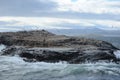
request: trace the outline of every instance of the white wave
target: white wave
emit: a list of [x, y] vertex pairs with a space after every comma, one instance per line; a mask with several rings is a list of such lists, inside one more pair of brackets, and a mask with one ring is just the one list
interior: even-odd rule
[[120, 50], [115, 51], [114, 53], [116, 57], [116, 58], [120, 59]]
[[0, 53], [2, 49], [3, 50], [6, 46], [1, 44], [0, 47]]

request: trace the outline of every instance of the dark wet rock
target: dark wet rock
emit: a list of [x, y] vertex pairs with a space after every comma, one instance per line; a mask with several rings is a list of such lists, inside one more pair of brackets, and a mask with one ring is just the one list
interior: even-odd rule
[[6, 47], [6, 48], [2, 50], [1, 55], [5, 55], [14, 56], [22, 53], [22, 52], [24, 48], [22, 47], [10, 46]]
[[95, 62], [102, 61], [106, 61], [110, 62], [111, 61], [116, 62], [117, 60], [114, 54], [113, 55], [113, 50], [102, 50], [102, 51], [98, 49], [94, 50], [95, 49], [87, 50], [79, 49], [63, 50], [56, 50], [46, 49], [42, 48], [44, 49], [38, 48], [32, 48], [16, 47], [8, 47], [10, 48], [5, 48], [7, 49], [3, 50], [3, 54], [1, 55], [12, 55], [10, 56], [18, 55], [23, 58], [24, 61], [29, 62], [37, 62], [35, 61], [43, 62], [47, 62], [54, 63], [62, 61], [66, 61], [67, 63], [76, 64], [88, 62]]
[[40, 61], [49, 62], [53, 62], [66, 61], [70, 61], [72, 59], [77, 57], [78, 55], [79, 57], [79, 52], [69, 51], [64, 51], [60, 52], [62, 51], [57, 51], [43, 50], [38, 50], [40, 51], [35, 52], [37, 51], [33, 51], [32, 53], [28, 51], [25, 51], [20, 54], [20, 57], [24, 57], [28, 59], [36, 59], [36, 61]]
[[80, 55], [82, 56], [79, 56], [71, 61], [71, 63], [76, 63], [89, 62], [96, 62], [103, 61], [112, 62], [110, 61], [115, 62], [116, 60], [116, 59], [115, 55], [111, 52], [107, 50], [105, 51], [95, 50], [92, 50], [88, 51], [82, 51], [84, 52]]

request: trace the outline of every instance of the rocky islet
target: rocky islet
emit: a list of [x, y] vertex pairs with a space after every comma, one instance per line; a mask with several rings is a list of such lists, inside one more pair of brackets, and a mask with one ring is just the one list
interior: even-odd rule
[[35, 61], [44, 62], [55, 63], [57, 62], [64, 61], [71, 64], [78, 64], [88, 62], [97, 62], [101, 61], [110, 62], [119, 62], [119, 59], [115, 56], [114, 51], [120, 50], [119, 49], [115, 47], [111, 44], [107, 42], [98, 40], [81, 38], [68, 36], [62, 35], [56, 35], [45, 30], [40, 30], [38, 31], [26, 31], [14, 32], [10, 32], [0, 33], [0, 43], [5, 45], [7, 46], [3, 51], [2, 49], [1, 55], [6, 55], [13, 56], [18, 55], [23, 58], [24, 61], [31, 62], [37, 62]]

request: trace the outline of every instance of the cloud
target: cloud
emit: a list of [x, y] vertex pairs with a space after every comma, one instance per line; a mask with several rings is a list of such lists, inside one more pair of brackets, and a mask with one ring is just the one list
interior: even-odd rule
[[112, 29], [114, 28], [116, 29], [120, 29], [120, 1], [118, 0], [46, 0], [48, 1], [44, 0], [0, 0], [0, 29], [22, 29], [38, 29], [36, 28], [43, 29], [41, 28], [48, 29], [46, 28], [53, 29], [62, 29], [85, 28], [92, 27]]
[[83, 14], [85, 13], [90, 14], [106, 14], [110, 15], [111, 14], [116, 15], [120, 14], [120, 1], [118, 0], [113, 0], [115, 1], [111, 0], [46, 0], [48, 1], [42, 0], [0, 0], [0, 16], [23, 16], [21, 17], [26, 16], [24, 17], [28, 16], [31, 17], [31, 16], [35, 17], [36, 16], [50, 16], [55, 17], [62, 16], [64, 14], [68, 14], [68, 13], [72, 14], [74, 13], [74, 17], [75, 13], [78, 14], [78, 13]]
[[62, 12], [67, 11], [71, 11], [83, 13], [91, 13], [102, 14], [106, 13], [115, 14], [120, 14], [120, 1], [116, 0], [118, 1], [114, 0], [116, 1], [104, 0], [75, 0], [77, 1], [69, 0], [54, 0], [57, 4], [58, 2], [59, 7], [58, 8], [59, 11], [64, 11]]
[[33, 16], [37, 15], [37, 11], [41, 12], [41, 13], [45, 12], [49, 12], [50, 9], [51, 11], [55, 9], [56, 5], [57, 4], [53, 4], [55, 3], [49, 0], [48, 1], [42, 0], [0, 0], [0, 16], [28, 16], [26, 15], [32, 16], [33, 14]]
[[77, 18], [82, 19], [80, 18], [87, 19], [107, 19], [120, 20], [119, 16], [120, 10], [120, 1], [118, 0], [110, 1], [112, 0], [46, 0], [48, 1], [42, 0], [0, 0], [0, 16], [5, 16], [28, 17], [46, 17], [63, 18]]
[[70, 29], [85, 28], [96, 27], [104, 29], [104, 27], [110, 29], [117, 28], [115, 29], [120, 29], [120, 21], [112, 20], [104, 20], [88, 19], [68, 19], [60, 18], [56, 18], [42, 17], [43, 18], [39, 17], [0, 17], [0, 23], [2, 23], [1, 27], [2, 26], [10, 27], [12, 28], [17, 26], [18, 27], [22, 29], [24, 28], [25, 29]]

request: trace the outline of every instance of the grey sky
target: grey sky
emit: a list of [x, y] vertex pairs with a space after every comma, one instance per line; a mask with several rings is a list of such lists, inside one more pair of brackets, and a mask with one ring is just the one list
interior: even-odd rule
[[79, 28], [95, 27], [104, 29], [105, 26], [105, 29], [120, 29], [120, 1], [118, 0], [0, 0], [0, 29], [3, 29], [4, 27], [9, 28], [13, 28], [13, 26], [17, 28], [17, 26], [25, 27], [32, 26], [37, 26], [41, 29], [42, 28], [54, 28], [59, 29], [61, 28], [59, 27], [68, 29], [73, 28]]

